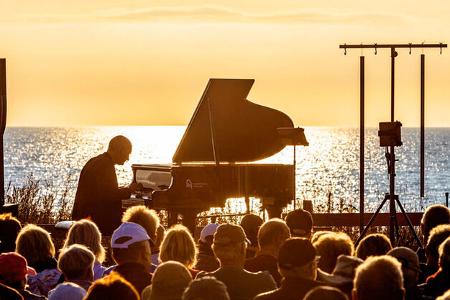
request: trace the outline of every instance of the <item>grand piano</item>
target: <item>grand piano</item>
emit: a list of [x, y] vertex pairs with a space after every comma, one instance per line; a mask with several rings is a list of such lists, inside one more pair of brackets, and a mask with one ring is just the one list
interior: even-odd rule
[[133, 180], [142, 183], [146, 191], [151, 191], [151, 196], [146, 198], [146, 204], [155, 209], [168, 211], [169, 225], [176, 223], [179, 213], [186, 227], [193, 228], [196, 214], [212, 207], [222, 207], [227, 199], [241, 197], [260, 197], [263, 208], [267, 210], [270, 218], [280, 216], [282, 209], [295, 198], [295, 172], [294, 165], [250, 163], [269, 157], [283, 149], [287, 145], [308, 145], [302, 128], [295, 128], [291, 119], [285, 113], [250, 102], [247, 97], [254, 82], [254, 79], [210, 79], [195, 111], [173, 157], [171, 165], [133, 165]]

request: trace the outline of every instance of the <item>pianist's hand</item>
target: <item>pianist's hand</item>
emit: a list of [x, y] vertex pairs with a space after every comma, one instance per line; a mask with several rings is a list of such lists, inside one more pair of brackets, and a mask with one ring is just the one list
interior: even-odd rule
[[129, 185], [129, 190], [130, 188], [131, 192], [139, 191], [143, 190], [143, 185], [140, 183], [139, 183], [134, 182]]

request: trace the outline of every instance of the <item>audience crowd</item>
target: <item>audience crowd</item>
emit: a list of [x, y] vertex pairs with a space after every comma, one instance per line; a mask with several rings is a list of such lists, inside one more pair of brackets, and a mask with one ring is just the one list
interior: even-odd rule
[[0, 299], [101, 300], [124, 299], [149, 300], [320, 300], [424, 300], [429, 299], [450, 300], [450, 213], [447, 207], [433, 204], [424, 212], [420, 232], [424, 247], [417, 249], [393, 246], [384, 234], [369, 234], [356, 245], [346, 233], [329, 231], [314, 231], [312, 215], [301, 208], [290, 212], [283, 219], [272, 219], [265, 221], [255, 214], [245, 215], [239, 224], [208, 224], [202, 228], [197, 241], [187, 228], [179, 224], [165, 230], [156, 212], [143, 206], [134, 206], [125, 211], [121, 223], [112, 233], [108, 247], [102, 246], [102, 234], [95, 223], [87, 219], [72, 222], [61, 249], [56, 249], [49, 232], [34, 224], [23, 224], [9, 214], [0, 214]]

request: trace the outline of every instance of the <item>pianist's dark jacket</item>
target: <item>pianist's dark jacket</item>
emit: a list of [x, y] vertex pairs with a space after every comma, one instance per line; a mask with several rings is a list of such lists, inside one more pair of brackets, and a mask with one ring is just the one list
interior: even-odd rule
[[89, 160], [83, 168], [81, 172], [72, 213], [72, 219], [76, 220], [90, 217], [92, 221], [96, 223], [103, 235], [110, 235], [120, 224], [122, 212], [121, 205], [121, 200], [129, 198], [131, 193], [128, 188], [119, 188], [118, 185], [114, 164], [109, 154], [106, 152]]

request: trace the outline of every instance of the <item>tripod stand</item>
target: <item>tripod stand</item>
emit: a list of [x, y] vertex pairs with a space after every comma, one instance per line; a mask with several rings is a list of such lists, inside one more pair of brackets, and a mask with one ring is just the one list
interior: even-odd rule
[[415, 239], [420, 246], [422, 246], [420, 239], [415, 231], [411, 221], [399, 200], [399, 196], [395, 194], [395, 154], [395, 150], [394, 146], [390, 146], [390, 152], [386, 149], [386, 156], [388, 167], [388, 171], [390, 182], [390, 192], [385, 194], [384, 199], [375, 212], [362, 232], [358, 239], [356, 243], [358, 244], [363, 237], [364, 237], [368, 230], [375, 220], [377, 216], [387, 201], [389, 200], [390, 221], [389, 222], [389, 236], [391, 243], [395, 244], [395, 241], [398, 240], [399, 234], [399, 227], [397, 217], [396, 208], [395, 203], [399, 206], [402, 214], [405, 218], [408, 224], [408, 226]]
[[[419, 245], [422, 246], [421, 242], [416, 233], [409, 218], [395, 193], [395, 146], [401, 146], [401, 141], [394, 138], [400, 137], [400, 122], [394, 122], [395, 94], [395, 59], [398, 55], [396, 48], [409, 48], [411, 54], [411, 48], [440, 48], [442, 54], [442, 48], [446, 48], [448, 44], [415, 44], [411, 43], [407, 44], [370, 44], [350, 45], [344, 44], [339, 46], [347, 55], [347, 49], [374, 49], [376, 55], [378, 49], [390, 49], [391, 59], [391, 118], [390, 122], [383, 125], [398, 126], [394, 130], [390, 128], [386, 131], [380, 130], [380, 145], [387, 147], [386, 154], [388, 165], [389, 180], [390, 188], [384, 199], [366, 226], [364, 226], [364, 101], [365, 86], [364, 79], [364, 56], [360, 56], [360, 226], [361, 234], [357, 241], [357, 244], [363, 238], [372, 224], [385, 203], [389, 200], [389, 213], [390, 217], [389, 226], [389, 236], [392, 244], [396, 245], [396, 238], [398, 238], [398, 224], [396, 212], [396, 202], [399, 207], [403, 216], [407, 221], [409, 227]], [[421, 165], [421, 198], [424, 194], [424, 131], [424, 53], [421, 56]], [[383, 144], [383, 136], [385, 142], [387, 137], [387, 141], [392, 141], [392, 143]], [[380, 122], [380, 129], [382, 125]], [[382, 136], [383, 133], [387, 135]]]

